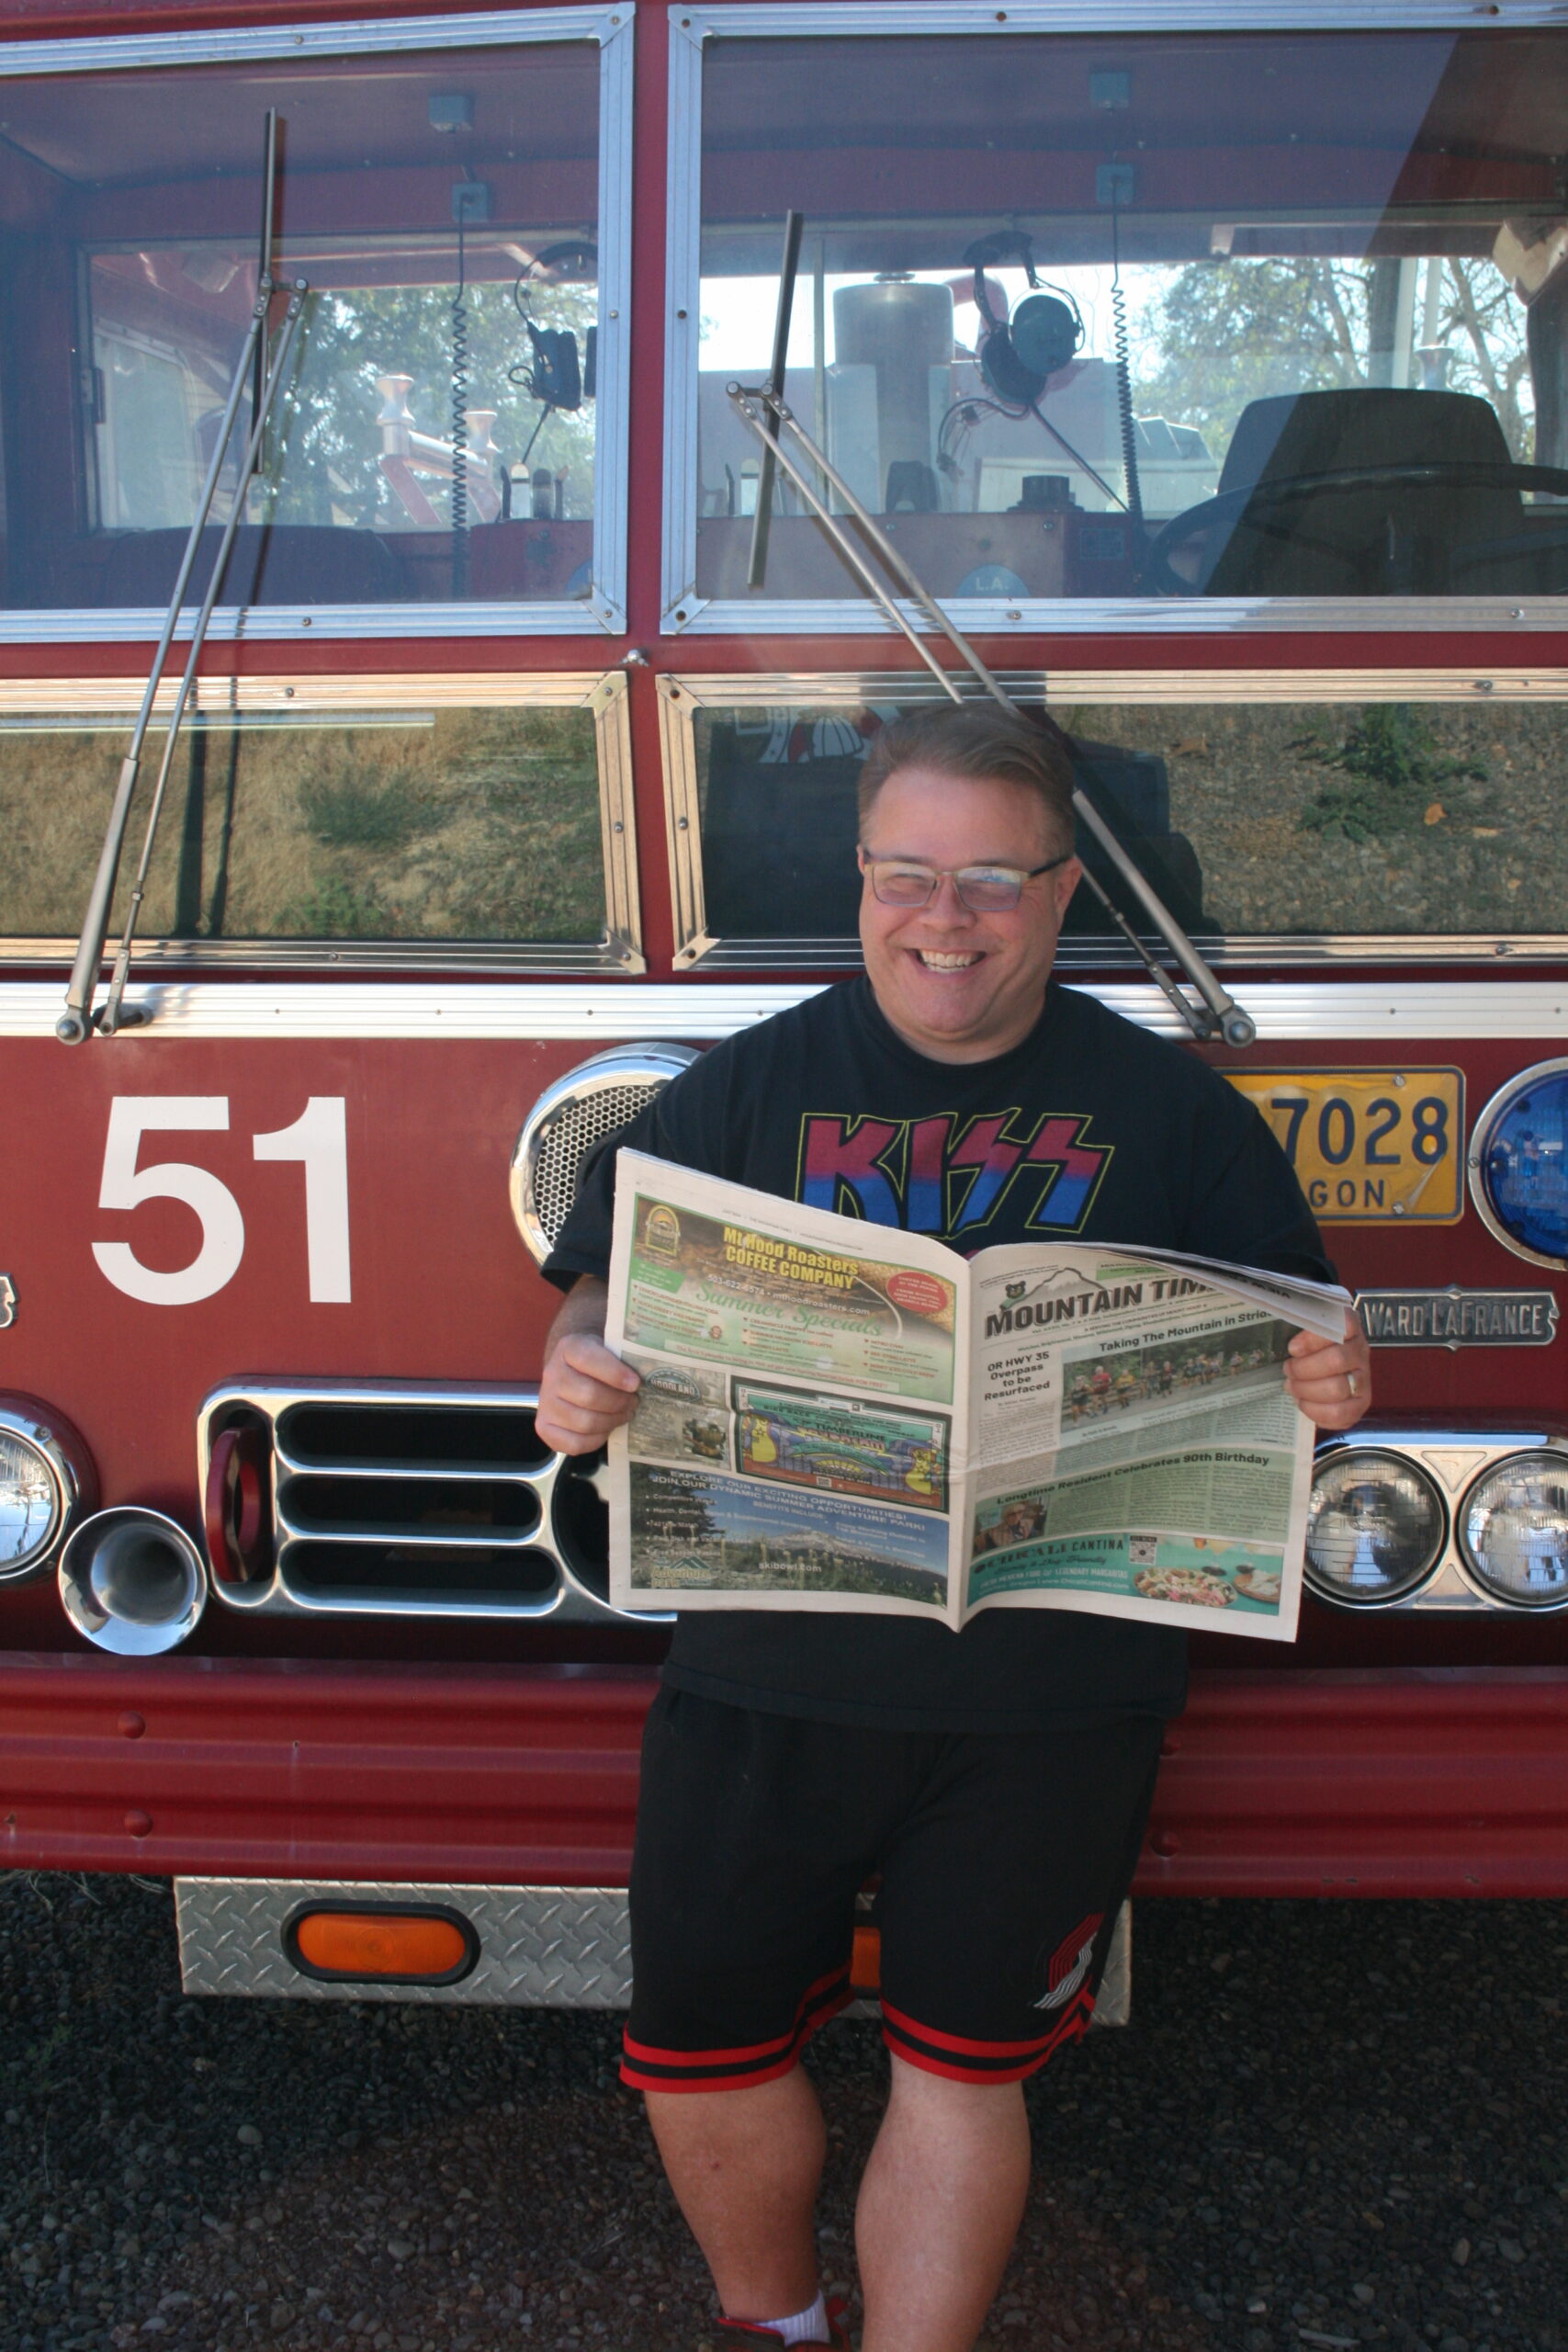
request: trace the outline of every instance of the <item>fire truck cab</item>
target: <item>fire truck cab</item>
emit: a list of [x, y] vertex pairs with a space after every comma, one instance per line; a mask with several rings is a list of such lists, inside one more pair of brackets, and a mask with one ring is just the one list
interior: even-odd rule
[[[1009, 688], [1067, 729], [1092, 820], [1060, 973], [1213, 1064], [1255, 1102], [1290, 1152], [1376, 1351], [1373, 1418], [1320, 1452], [1300, 1641], [1266, 1657], [1204, 1632], [1189, 1713], [1171, 1728], [1138, 1894], [1568, 1894], [1568, 1404], [1558, 1319], [1568, 1252], [1568, 29], [1551, 0], [1199, 0], [1179, 11], [1071, 0], [738, 0], [329, 14], [294, 0], [11, 1], [0, 58], [0, 1814], [8, 1864], [172, 1874], [193, 1990], [618, 2004], [638, 1735], [666, 1633], [610, 1606], [598, 1465], [554, 1455], [532, 1421], [552, 1294], [537, 1275], [587, 1153], [706, 1046], [855, 968], [854, 781], [880, 726], [945, 691], [912, 576]], [[745, 410], [772, 383], [825, 462], [777, 469]], [[788, 334], [773, 352], [785, 216], [801, 213]], [[1217, 1022], [1181, 955], [1190, 942], [1245, 1019]]]

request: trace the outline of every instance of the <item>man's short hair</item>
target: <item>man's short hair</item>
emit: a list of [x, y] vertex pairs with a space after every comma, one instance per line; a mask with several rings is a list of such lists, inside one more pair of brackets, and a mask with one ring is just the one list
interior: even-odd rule
[[891, 775], [917, 765], [957, 780], [997, 781], [1016, 785], [1034, 794], [1044, 808], [1051, 852], [1070, 849], [1076, 836], [1072, 800], [1075, 780], [1067, 755], [1059, 740], [1022, 715], [988, 702], [976, 705], [943, 705], [906, 715], [886, 725], [874, 738], [862, 768], [857, 797], [860, 832], [863, 840], [876, 797]]

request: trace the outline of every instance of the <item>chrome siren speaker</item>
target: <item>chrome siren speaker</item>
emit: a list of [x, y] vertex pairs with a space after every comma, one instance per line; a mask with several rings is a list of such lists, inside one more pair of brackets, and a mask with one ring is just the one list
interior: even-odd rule
[[513, 1216], [526, 1247], [539, 1264], [547, 1257], [574, 1202], [582, 1162], [597, 1146], [636, 1116], [671, 1080], [699, 1057], [695, 1049], [680, 1044], [661, 1042], [607, 1049], [565, 1074], [540, 1095], [521, 1129], [511, 1161], [510, 1195]]
[[148, 1657], [169, 1651], [189, 1636], [201, 1617], [209, 1592], [205, 1566], [194, 1542], [174, 1521], [147, 1508], [121, 1507], [101, 1511], [82, 1521], [68, 1539], [60, 1556], [59, 1586], [62, 1606], [73, 1627], [98, 1648], [122, 1657]]

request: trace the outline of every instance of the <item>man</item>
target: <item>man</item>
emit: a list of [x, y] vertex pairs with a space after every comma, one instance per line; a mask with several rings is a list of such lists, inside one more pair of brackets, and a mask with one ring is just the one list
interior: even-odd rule
[[[635, 1986], [622, 2075], [642, 2090], [669, 2177], [710, 2267], [733, 2343], [847, 2344], [820, 2296], [811, 2217], [826, 2144], [818, 2099], [795, 2060], [812, 2029], [845, 2003], [855, 1894], [878, 1873], [884, 2030], [892, 2055], [890, 2103], [861, 2188], [856, 2224], [867, 2352], [970, 2352], [1022, 2216], [1030, 2166], [1021, 2080], [1086, 2029], [1112, 1925], [1140, 1847], [1164, 1722], [1185, 1702], [1183, 1636], [1088, 1613], [984, 1611], [960, 1634], [903, 1617], [734, 1611], [682, 1618], [649, 1725], [631, 1899]], [[1059, 927], [1078, 876], [1066, 761], [1055, 742], [1020, 717], [962, 707], [894, 722], [868, 754], [860, 792], [864, 975], [717, 1046], [674, 1081], [616, 1141], [780, 1194], [935, 1235], [957, 1250], [1068, 1236], [1178, 1249], [1321, 1277], [1328, 1272], [1294, 1177], [1258, 1114], [1200, 1061], [1050, 980]], [[591, 1451], [632, 1411], [637, 1377], [603, 1346], [615, 1152], [592, 1165], [546, 1272], [570, 1291], [548, 1340], [537, 1428], [563, 1452]], [[1358, 1328], [1339, 1344], [1297, 1335], [1287, 1374], [1297, 1402], [1322, 1427], [1346, 1429], [1367, 1408], [1369, 1357]]]

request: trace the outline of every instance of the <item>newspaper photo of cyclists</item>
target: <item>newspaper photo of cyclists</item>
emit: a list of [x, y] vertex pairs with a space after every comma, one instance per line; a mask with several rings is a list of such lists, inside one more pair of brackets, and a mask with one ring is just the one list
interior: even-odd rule
[[1314, 1432], [1284, 1386], [1288, 1345], [1299, 1328], [1338, 1336], [1348, 1298], [1338, 1288], [1163, 1252], [1055, 1241], [989, 1250], [966, 1261], [928, 1237], [829, 1215], [625, 1150], [619, 1153], [606, 1340], [640, 1375], [633, 1419], [610, 1442], [611, 1599], [626, 1608], [818, 1608], [937, 1615], [955, 1631], [978, 1608], [1062, 1608], [1289, 1640], [1296, 1628]]

